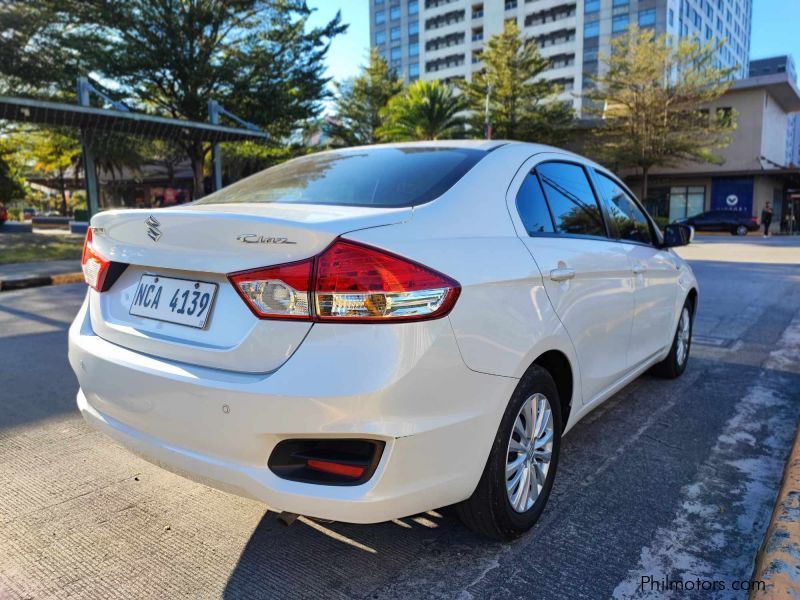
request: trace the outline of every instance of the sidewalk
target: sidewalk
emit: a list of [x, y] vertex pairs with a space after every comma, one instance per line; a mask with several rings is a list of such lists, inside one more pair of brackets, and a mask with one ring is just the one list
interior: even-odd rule
[[80, 260], [55, 260], [50, 261], [4, 264], [0, 264], [0, 291], [57, 284], [78, 282], [83, 280], [81, 269]]

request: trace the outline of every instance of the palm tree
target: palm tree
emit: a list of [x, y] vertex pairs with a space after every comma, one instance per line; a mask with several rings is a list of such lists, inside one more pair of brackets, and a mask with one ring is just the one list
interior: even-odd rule
[[463, 98], [454, 95], [452, 88], [438, 81], [428, 81], [418, 80], [390, 100], [384, 112], [385, 122], [378, 132], [381, 138], [388, 141], [433, 140], [451, 136], [464, 126], [465, 118], [460, 114], [465, 108]]

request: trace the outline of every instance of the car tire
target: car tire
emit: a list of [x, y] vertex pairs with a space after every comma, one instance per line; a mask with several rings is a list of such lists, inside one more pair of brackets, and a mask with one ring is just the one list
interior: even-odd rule
[[[538, 520], [548, 500], [556, 473], [560, 449], [562, 426], [559, 395], [554, 380], [544, 368], [534, 365], [523, 376], [506, 408], [479, 483], [471, 497], [455, 506], [462, 522], [472, 531], [489, 538], [507, 541], [526, 533]], [[537, 414], [549, 415], [550, 424], [539, 429], [537, 418], [531, 418], [527, 436], [525, 415]], [[537, 492], [534, 500], [526, 495], [525, 483], [529, 484], [527, 490]], [[528, 453], [517, 452], [512, 448], [525, 446], [529, 447]], [[517, 501], [516, 509], [512, 502], [515, 497]], [[547, 438], [547, 444], [540, 443]]]
[[740, 236], [746, 236], [749, 232], [746, 226], [742, 225], [738, 225], [732, 232], [733, 235]]
[[673, 379], [681, 376], [685, 370], [688, 362], [691, 348], [691, 340], [693, 328], [694, 309], [691, 302], [688, 298], [682, 308], [678, 323], [669, 354], [665, 359], [653, 367], [652, 372], [656, 375], [664, 378]]

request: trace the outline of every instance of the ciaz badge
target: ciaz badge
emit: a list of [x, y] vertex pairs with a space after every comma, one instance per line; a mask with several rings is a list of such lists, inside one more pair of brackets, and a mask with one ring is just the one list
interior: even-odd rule
[[255, 244], [296, 244], [296, 242], [292, 241], [285, 237], [270, 237], [257, 234], [241, 234], [236, 238], [240, 243]]

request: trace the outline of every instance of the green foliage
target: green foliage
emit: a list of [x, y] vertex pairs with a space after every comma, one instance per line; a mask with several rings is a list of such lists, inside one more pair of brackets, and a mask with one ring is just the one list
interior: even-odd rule
[[735, 127], [735, 114], [712, 115], [701, 107], [725, 94], [730, 85], [731, 70], [717, 67], [714, 61], [721, 45], [710, 42], [702, 44], [696, 39], [673, 39], [663, 34], [656, 36], [652, 30], [632, 27], [628, 34], [613, 40], [611, 57], [602, 57], [603, 67], [592, 88], [585, 95], [584, 111], [603, 120], [595, 132], [595, 139], [589, 151], [600, 160], [615, 167], [639, 167], [643, 174], [643, 198], [647, 196], [647, 176], [651, 168], [657, 166], [673, 166], [685, 160], [714, 163], [722, 162], [712, 151], [728, 145]]
[[286, 146], [274, 147], [248, 141], [238, 143], [222, 144], [222, 150], [224, 158], [224, 179], [228, 181], [234, 181], [307, 153], [308, 149], [303, 146]]
[[362, 68], [361, 74], [352, 80], [335, 84], [336, 94], [335, 108], [336, 122], [330, 126], [330, 134], [336, 144], [349, 146], [375, 143], [378, 139], [377, 131], [382, 125], [381, 113], [393, 97], [403, 90], [403, 81], [373, 47], [370, 53], [368, 64]]
[[548, 68], [549, 60], [541, 55], [535, 41], [523, 38], [515, 22], [506, 22], [503, 32], [489, 39], [480, 57], [485, 68], [473, 75], [471, 82], [461, 81], [460, 85], [472, 112], [471, 123], [473, 132], [481, 136], [484, 130], [486, 99], [489, 95], [489, 114], [494, 137], [544, 143], [562, 142], [569, 131], [574, 117], [570, 102], [558, 101], [557, 96], [562, 91], [560, 87], [542, 78], [540, 74]]
[[[299, 122], [316, 116], [321, 110], [321, 101], [327, 96], [324, 60], [332, 38], [346, 30], [339, 15], [321, 27], [306, 27], [311, 11], [304, 0], [39, 0], [14, 9], [6, 18], [0, 57], [0, 87], [9, 88], [18, 84], [30, 90], [71, 96], [76, 75], [91, 73], [98, 79], [116, 82], [118, 95], [136, 107], [200, 122], [208, 119], [208, 100], [217, 100], [235, 114], [262, 127], [275, 138], [287, 136]], [[194, 164], [196, 193], [202, 188], [202, 167], [209, 145], [185, 142], [182, 146]], [[50, 78], [39, 55], [43, 48], [46, 59], [54, 62]]]
[[20, 172], [19, 166], [15, 158], [13, 144], [7, 139], [0, 138], [0, 204], [7, 204], [24, 198], [26, 194], [26, 186], [25, 181]]
[[457, 136], [463, 131], [465, 120], [460, 114], [465, 108], [463, 97], [455, 95], [451, 87], [439, 81], [429, 81], [417, 80], [402, 92], [391, 99], [382, 113], [384, 124], [378, 129], [378, 134], [381, 139], [389, 141], [432, 140]]

